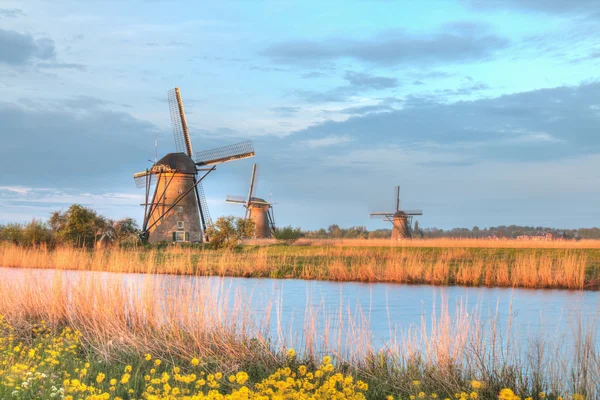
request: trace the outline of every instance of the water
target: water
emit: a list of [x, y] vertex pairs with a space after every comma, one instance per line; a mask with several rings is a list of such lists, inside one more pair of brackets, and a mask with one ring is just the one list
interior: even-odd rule
[[[441, 317], [446, 309], [450, 319], [475, 315], [483, 324], [494, 319], [503, 331], [510, 321], [513, 334], [524, 346], [531, 339], [540, 337], [560, 339], [572, 337], [576, 332], [578, 322], [594, 327], [600, 308], [600, 293], [595, 291], [537, 290], [528, 289], [448, 287], [421, 285], [314, 281], [216, 277], [100, 273], [96, 272], [61, 271], [69, 279], [85, 276], [101, 279], [108, 276], [117, 276], [126, 284], [134, 286], [147, 279], [154, 279], [161, 288], [165, 303], [174, 302], [187, 291], [191, 293], [204, 284], [223, 288], [223, 296], [228, 296], [232, 307], [236, 296], [243, 292], [246, 303], [258, 321], [269, 314], [269, 334], [280, 342], [292, 345], [305, 341], [307, 336], [319, 334], [324, 326], [329, 326], [331, 340], [341, 342], [347, 346], [356, 346], [352, 336], [367, 334], [372, 345], [377, 348], [387, 346], [410, 328], [432, 328], [432, 316]], [[29, 273], [52, 276], [57, 271], [0, 268], [0, 279], [26, 279]], [[305, 320], [311, 318], [318, 322], [315, 330], [305, 330]], [[600, 345], [600, 336], [595, 332], [596, 345]]]

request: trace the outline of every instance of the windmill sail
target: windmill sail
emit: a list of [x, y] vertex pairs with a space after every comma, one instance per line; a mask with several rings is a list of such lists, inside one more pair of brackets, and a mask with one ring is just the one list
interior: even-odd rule
[[202, 221], [205, 229], [212, 224], [212, 220], [210, 215], [206, 198], [202, 183], [198, 183], [196, 191], [198, 197], [201, 216]]
[[213, 165], [236, 160], [253, 157], [255, 153], [251, 140], [239, 143], [196, 153], [195, 163], [200, 166], [209, 165]]
[[188, 156], [192, 157], [193, 153], [183, 106], [180, 93], [179, 88], [175, 88], [168, 91], [168, 100], [173, 131], [176, 148], [178, 152], [186, 153]]

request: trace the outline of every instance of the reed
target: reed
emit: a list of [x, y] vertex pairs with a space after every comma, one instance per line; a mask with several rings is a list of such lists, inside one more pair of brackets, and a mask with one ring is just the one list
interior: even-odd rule
[[[592, 398], [599, 394], [600, 358], [596, 344], [595, 324], [577, 317], [573, 319], [573, 335], [566, 339], [543, 334], [524, 343], [517, 339], [510, 320], [502, 327], [498, 318], [483, 321], [476, 310], [468, 310], [460, 303], [452, 314], [450, 305], [442, 304], [441, 310], [424, 318], [421, 325], [394, 332], [389, 342], [382, 344], [370, 332], [367, 317], [358, 309], [339, 309], [340, 316], [326, 314], [317, 307], [308, 307], [299, 332], [281, 324], [281, 314], [269, 304], [259, 316], [250, 308], [249, 293], [237, 292], [221, 284], [185, 283], [174, 285], [166, 279], [151, 275], [124, 278], [118, 274], [68, 273], [45, 271], [26, 271], [0, 281], [0, 313], [17, 330], [19, 339], [26, 340], [33, 324], [43, 320], [54, 330], [66, 325], [81, 332], [86, 351], [99, 362], [110, 364], [147, 353], [172, 362], [197, 358], [225, 373], [240, 371], [271, 371], [285, 364], [287, 349], [294, 348], [305, 365], [317, 365], [324, 354], [332, 355], [338, 368], [368, 382], [373, 400], [388, 394], [406, 396], [415, 390], [413, 381], [418, 380], [423, 390], [449, 396], [470, 389], [472, 380], [485, 382], [481, 398], [496, 398], [502, 388], [510, 387], [524, 397], [542, 391], [554, 393], [583, 393]], [[277, 327], [274, 335], [272, 325]]]
[[131, 273], [280, 278], [295, 278], [320, 280], [449, 285], [576, 289], [600, 289], [600, 249], [560, 248], [544, 248], [532, 249], [518, 248], [414, 247], [268, 246], [244, 246], [241, 250], [231, 251], [172, 246], [164, 249], [143, 248], [91, 250], [68, 248], [52, 249], [6, 245], [0, 245], [0, 266], [6, 267], [98, 271]]

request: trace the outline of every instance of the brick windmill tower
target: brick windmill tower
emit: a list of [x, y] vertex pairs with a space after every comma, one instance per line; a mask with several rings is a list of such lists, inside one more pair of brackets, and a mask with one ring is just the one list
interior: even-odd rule
[[381, 218], [392, 223], [393, 226], [391, 239], [395, 240], [400, 239], [411, 238], [412, 236], [411, 229], [413, 216], [418, 215], [422, 215], [422, 210], [402, 210], [400, 203], [400, 186], [395, 186], [395, 211], [387, 212], [375, 212], [370, 214], [371, 218]]
[[208, 174], [216, 169], [216, 165], [227, 162], [251, 157], [255, 155], [251, 141], [200, 152], [194, 155], [187, 125], [179, 88], [175, 88], [168, 91], [168, 98], [176, 148], [177, 152], [168, 154], [154, 163], [151, 168], [133, 175], [138, 188], [145, 188], [144, 216], [141, 237], [142, 241], [152, 243], [165, 242], [198, 242], [209, 241], [205, 234], [207, 226], [212, 224], [204, 191], [201, 182]]
[[241, 204], [246, 208], [245, 219], [249, 218], [253, 220], [255, 224], [255, 238], [270, 238], [275, 231], [275, 226], [273, 209], [272, 204], [261, 198], [255, 197], [254, 193], [256, 189], [256, 185], [255, 180], [257, 176], [257, 165], [254, 164], [251, 177], [249, 191], [247, 198], [239, 196], [228, 196], [226, 202], [230, 203]]

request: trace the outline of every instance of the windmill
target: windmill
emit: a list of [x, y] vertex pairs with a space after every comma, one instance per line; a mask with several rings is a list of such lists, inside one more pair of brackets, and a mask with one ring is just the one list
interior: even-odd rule
[[275, 231], [275, 224], [272, 203], [260, 198], [254, 196], [256, 188], [255, 180], [257, 176], [257, 165], [254, 164], [251, 177], [249, 190], [247, 198], [240, 196], [228, 196], [226, 200], [227, 203], [243, 204], [246, 209], [245, 218], [249, 218], [253, 220], [255, 224], [255, 238], [270, 238]]
[[227, 162], [255, 156], [252, 142], [248, 141], [232, 145], [199, 152], [194, 155], [187, 125], [179, 88], [168, 90], [168, 100], [176, 148], [177, 152], [168, 154], [153, 163], [152, 167], [134, 175], [137, 188], [145, 188], [144, 217], [141, 236], [142, 240], [154, 243], [165, 241], [180, 242], [198, 242], [207, 241], [206, 230], [212, 223], [204, 191], [201, 182], [208, 174], [216, 169], [216, 165]]
[[395, 186], [395, 211], [387, 212], [374, 212], [370, 214], [371, 218], [381, 218], [392, 223], [393, 224], [392, 233], [392, 239], [396, 239], [410, 238], [412, 237], [411, 233], [412, 219], [414, 215], [422, 215], [422, 210], [402, 210], [400, 203], [400, 186]]

